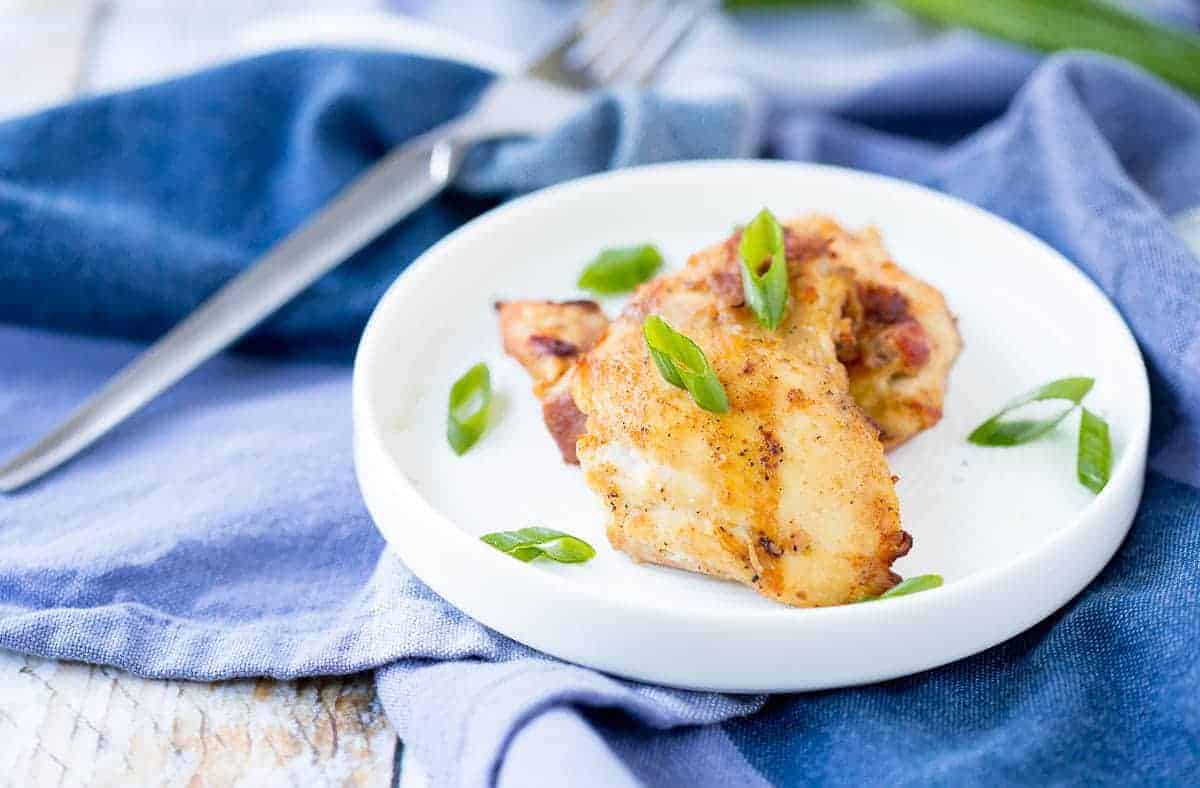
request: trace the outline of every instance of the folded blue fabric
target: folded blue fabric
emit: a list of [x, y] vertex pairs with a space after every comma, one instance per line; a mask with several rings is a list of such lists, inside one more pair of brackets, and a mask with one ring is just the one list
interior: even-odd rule
[[[465, 111], [492, 77], [467, 65], [397, 55], [327, 53], [281, 53], [145, 89], [89, 100], [0, 127], [0, 321], [147, 341], [161, 335], [217, 287], [326, 202], [353, 177], [391, 147]], [[598, 99], [567, 128], [536, 146], [502, 146], [479, 152], [463, 177], [470, 187], [437, 199], [313, 287], [250, 335], [241, 348], [264, 354], [349, 360], [367, 317], [385, 288], [421, 251], [504, 196], [608, 168], [672, 159], [728, 157], [740, 154], [746, 109], [736, 101], [683, 102], [624, 92]]]
[[[349, 371], [344, 360], [380, 290], [424, 247], [504, 194], [594, 170], [668, 158], [732, 155], [749, 122], [745, 105], [731, 100], [698, 104], [633, 93], [600, 98], [551, 139], [508, 143], [479, 154], [461, 187], [402, 224], [261, 328], [243, 346], [260, 354], [214, 360], [62, 472], [18, 495], [0, 499], [0, 648], [122, 666], [145, 675], [208, 679], [239, 675], [293, 676], [380, 668], [377, 688], [401, 736], [439, 785], [586, 785], [1133, 782], [1188, 783], [1200, 778], [1200, 662], [1194, 656], [1200, 622], [1200, 266], [1165, 217], [1200, 202], [1200, 106], [1144, 74], [1101, 57], [1055, 58], [1032, 73], [1032, 58], [983, 46], [971, 77], [988, 89], [944, 91], [968, 59], [885, 78], [826, 112], [785, 112], [768, 130], [771, 153], [898, 174], [970, 199], [1038, 233], [1076, 262], [1113, 297], [1137, 335], [1151, 369], [1156, 414], [1146, 497], [1130, 537], [1101, 578], [1062, 611], [1012, 641], [945, 668], [870, 687], [768, 699], [683, 692], [620, 681], [537, 654], [472, 622], [429, 592], [384, 548], [359, 500], [350, 464]], [[127, 94], [100, 98], [0, 126], [0, 336], [0, 453], [9, 453], [44, 430], [139, 349], [133, 342], [155, 336], [387, 148], [468, 106], [488, 77], [466, 67], [394, 55], [305, 51], [267, 57]]]

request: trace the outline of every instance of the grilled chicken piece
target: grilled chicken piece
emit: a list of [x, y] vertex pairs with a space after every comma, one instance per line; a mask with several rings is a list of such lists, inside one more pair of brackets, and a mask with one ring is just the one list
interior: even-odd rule
[[596, 302], [583, 300], [563, 302], [534, 301], [496, 302], [505, 352], [520, 362], [533, 378], [535, 395], [543, 402], [543, 419], [565, 462], [577, 465], [576, 441], [584, 432], [585, 420], [568, 393], [568, 384], [575, 361], [597, 341], [607, 327], [609, 321]]
[[[894, 484], [876, 432], [849, 395], [847, 373], [837, 358], [834, 336], [855, 286], [852, 274], [826, 260], [809, 260], [791, 270], [791, 309], [777, 332], [764, 331], [741, 303], [735, 245], [723, 244], [694, 256], [686, 268], [643, 285], [597, 345], [578, 361], [569, 391], [587, 420], [587, 431], [578, 441], [578, 453], [588, 484], [602, 496], [609, 509], [608, 536], [613, 545], [638, 560], [686, 569], [742, 582], [775, 600], [798, 606], [842, 604], [886, 591], [900, 579], [889, 570], [894, 559], [906, 553], [912, 541], [901, 529]], [[640, 330], [643, 316], [657, 313], [701, 346], [724, 386], [731, 405], [728, 414], [715, 415], [699, 409], [686, 392], [666, 384], [650, 358]]]
[[[960, 345], [953, 321], [937, 291], [904, 273], [889, 261], [874, 230], [852, 235], [827, 218], [813, 217], [790, 222], [785, 228], [790, 284], [789, 312], [776, 333], [761, 329], [743, 302], [736, 236], [693, 257], [685, 268], [639, 287], [624, 314], [609, 326], [595, 305], [518, 302], [498, 305], [505, 346], [533, 375], [548, 424], [567, 460], [582, 463], [588, 484], [602, 496], [609, 510], [608, 535], [613, 545], [636, 559], [744, 582], [770, 598], [796, 606], [842, 604], [882, 592], [899, 581], [890, 564], [908, 551], [912, 540], [900, 527], [898, 505], [880, 438], [893, 447], [939, 418], [946, 373]], [[699, 409], [685, 392], [667, 385], [651, 362], [640, 331], [643, 317], [658, 313], [703, 347], [730, 397], [730, 412], [718, 416]], [[555, 354], [558, 340], [577, 352]]]

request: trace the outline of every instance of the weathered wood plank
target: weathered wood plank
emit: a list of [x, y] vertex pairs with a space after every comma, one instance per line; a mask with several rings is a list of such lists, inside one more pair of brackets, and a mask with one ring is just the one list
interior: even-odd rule
[[0, 784], [19, 786], [131, 785], [246, 786], [305, 785], [390, 786], [396, 739], [377, 702], [369, 676], [336, 677], [287, 682], [266, 679], [203, 683], [144, 680], [115, 669], [46, 660], [0, 651]]

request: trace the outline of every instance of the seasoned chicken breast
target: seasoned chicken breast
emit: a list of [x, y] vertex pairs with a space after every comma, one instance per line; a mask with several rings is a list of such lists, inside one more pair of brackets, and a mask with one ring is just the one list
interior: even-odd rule
[[[837, 359], [834, 332], [853, 286], [852, 276], [820, 260], [797, 266], [791, 284], [792, 308], [777, 332], [763, 331], [750, 311], [730, 303], [740, 299], [740, 282], [731, 300], [725, 245], [695, 256], [683, 271], [656, 279], [638, 290], [626, 311], [578, 363], [569, 391], [588, 422], [576, 449], [588, 484], [602, 496], [609, 510], [608, 537], [614, 546], [635, 558], [739, 581], [778, 601], [801, 606], [840, 604], [883, 592], [899, 579], [889, 571], [893, 560], [907, 551], [911, 541], [901, 529], [893, 482], [876, 432], [850, 397], [846, 372]], [[700, 410], [687, 393], [666, 383], [651, 360], [642, 337], [641, 320], [648, 314], [660, 315], [704, 350], [729, 397], [729, 412], [719, 415]]]
[[[607, 326], [598, 310], [572, 303], [512, 302], [499, 305], [505, 348], [531, 372], [550, 428], [567, 458], [570, 443], [590, 485], [606, 501], [610, 543], [634, 558], [743, 582], [772, 599], [798, 606], [842, 604], [883, 592], [900, 580], [889, 568], [912, 544], [900, 526], [899, 509], [881, 438], [893, 446], [938, 419], [948, 366], [958, 350], [957, 333], [938, 291], [908, 276], [887, 259], [875, 233], [851, 234], [827, 218], [811, 217], [785, 225], [790, 293], [788, 313], [776, 332], [763, 330], [743, 302], [736, 236], [693, 257], [684, 269], [650, 281], [637, 290], [623, 314]], [[699, 409], [687, 393], [664, 381], [647, 352], [640, 324], [648, 314], [658, 314], [702, 347], [728, 394], [730, 411], [719, 415]], [[554, 355], [551, 342], [533, 336], [560, 340], [577, 352]], [[856, 404], [856, 386], [870, 399]]]

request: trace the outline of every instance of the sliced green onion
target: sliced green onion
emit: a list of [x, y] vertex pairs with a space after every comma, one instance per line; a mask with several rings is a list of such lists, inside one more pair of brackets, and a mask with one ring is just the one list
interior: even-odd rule
[[661, 375], [667, 382], [673, 386], [686, 390], [687, 387], [682, 376], [669, 356], [653, 347], [649, 347], [649, 351], [653, 360]]
[[449, 395], [449, 407], [447, 423], [447, 440], [457, 455], [462, 455], [476, 443], [486, 429], [491, 399], [490, 373], [485, 363], [478, 363], [453, 383]]
[[480, 537], [483, 542], [523, 562], [527, 562], [539, 557], [545, 557], [561, 563], [583, 563], [595, 556], [595, 550], [586, 542], [563, 532], [541, 527], [531, 527], [513, 531], [506, 531], [490, 533]]
[[1109, 477], [1111, 462], [1111, 447], [1108, 424], [1103, 418], [1084, 407], [1081, 412], [1081, 418], [1078, 443], [1077, 474], [1080, 483], [1097, 494], [1105, 487]]
[[859, 601], [866, 602], [888, 599], [912, 594], [943, 586], [943, 576], [936, 574], [926, 574], [907, 579], [880, 595], [867, 598]]
[[[765, 208], [744, 228], [739, 248], [744, 296], [747, 304], [755, 314], [760, 324], [769, 330], [775, 330], [782, 320], [787, 308], [788, 292], [788, 277], [783, 228], [771, 213]], [[761, 267], [769, 260], [769, 268], [760, 275]]]
[[716, 413], [725, 413], [730, 408], [724, 388], [703, 352], [694, 341], [673, 329], [664, 319], [657, 315], [650, 315], [643, 321], [643, 334], [651, 356], [663, 378], [670, 384], [688, 391], [698, 406], [705, 410]]
[[600, 295], [620, 294], [632, 290], [639, 284], [653, 277], [663, 263], [662, 255], [655, 246], [647, 244], [636, 246], [603, 250], [596, 259], [585, 268], [578, 281], [578, 287]]
[[880, 596], [879, 599], [885, 599], [903, 596], [943, 586], [943, 579], [941, 575], [935, 574], [926, 574], [906, 579]]
[[[1085, 377], [1072, 377], [1057, 380], [1021, 395], [1008, 403], [995, 415], [976, 428], [968, 437], [969, 442], [984, 446], [1013, 446], [1029, 442], [1051, 430], [1064, 419], [1093, 387], [1094, 379]], [[1045, 419], [1004, 421], [1003, 417], [1012, 411], [1030, 403], [1044, 400], [1066, 400], [1073, 404], [1056, 415]]]

